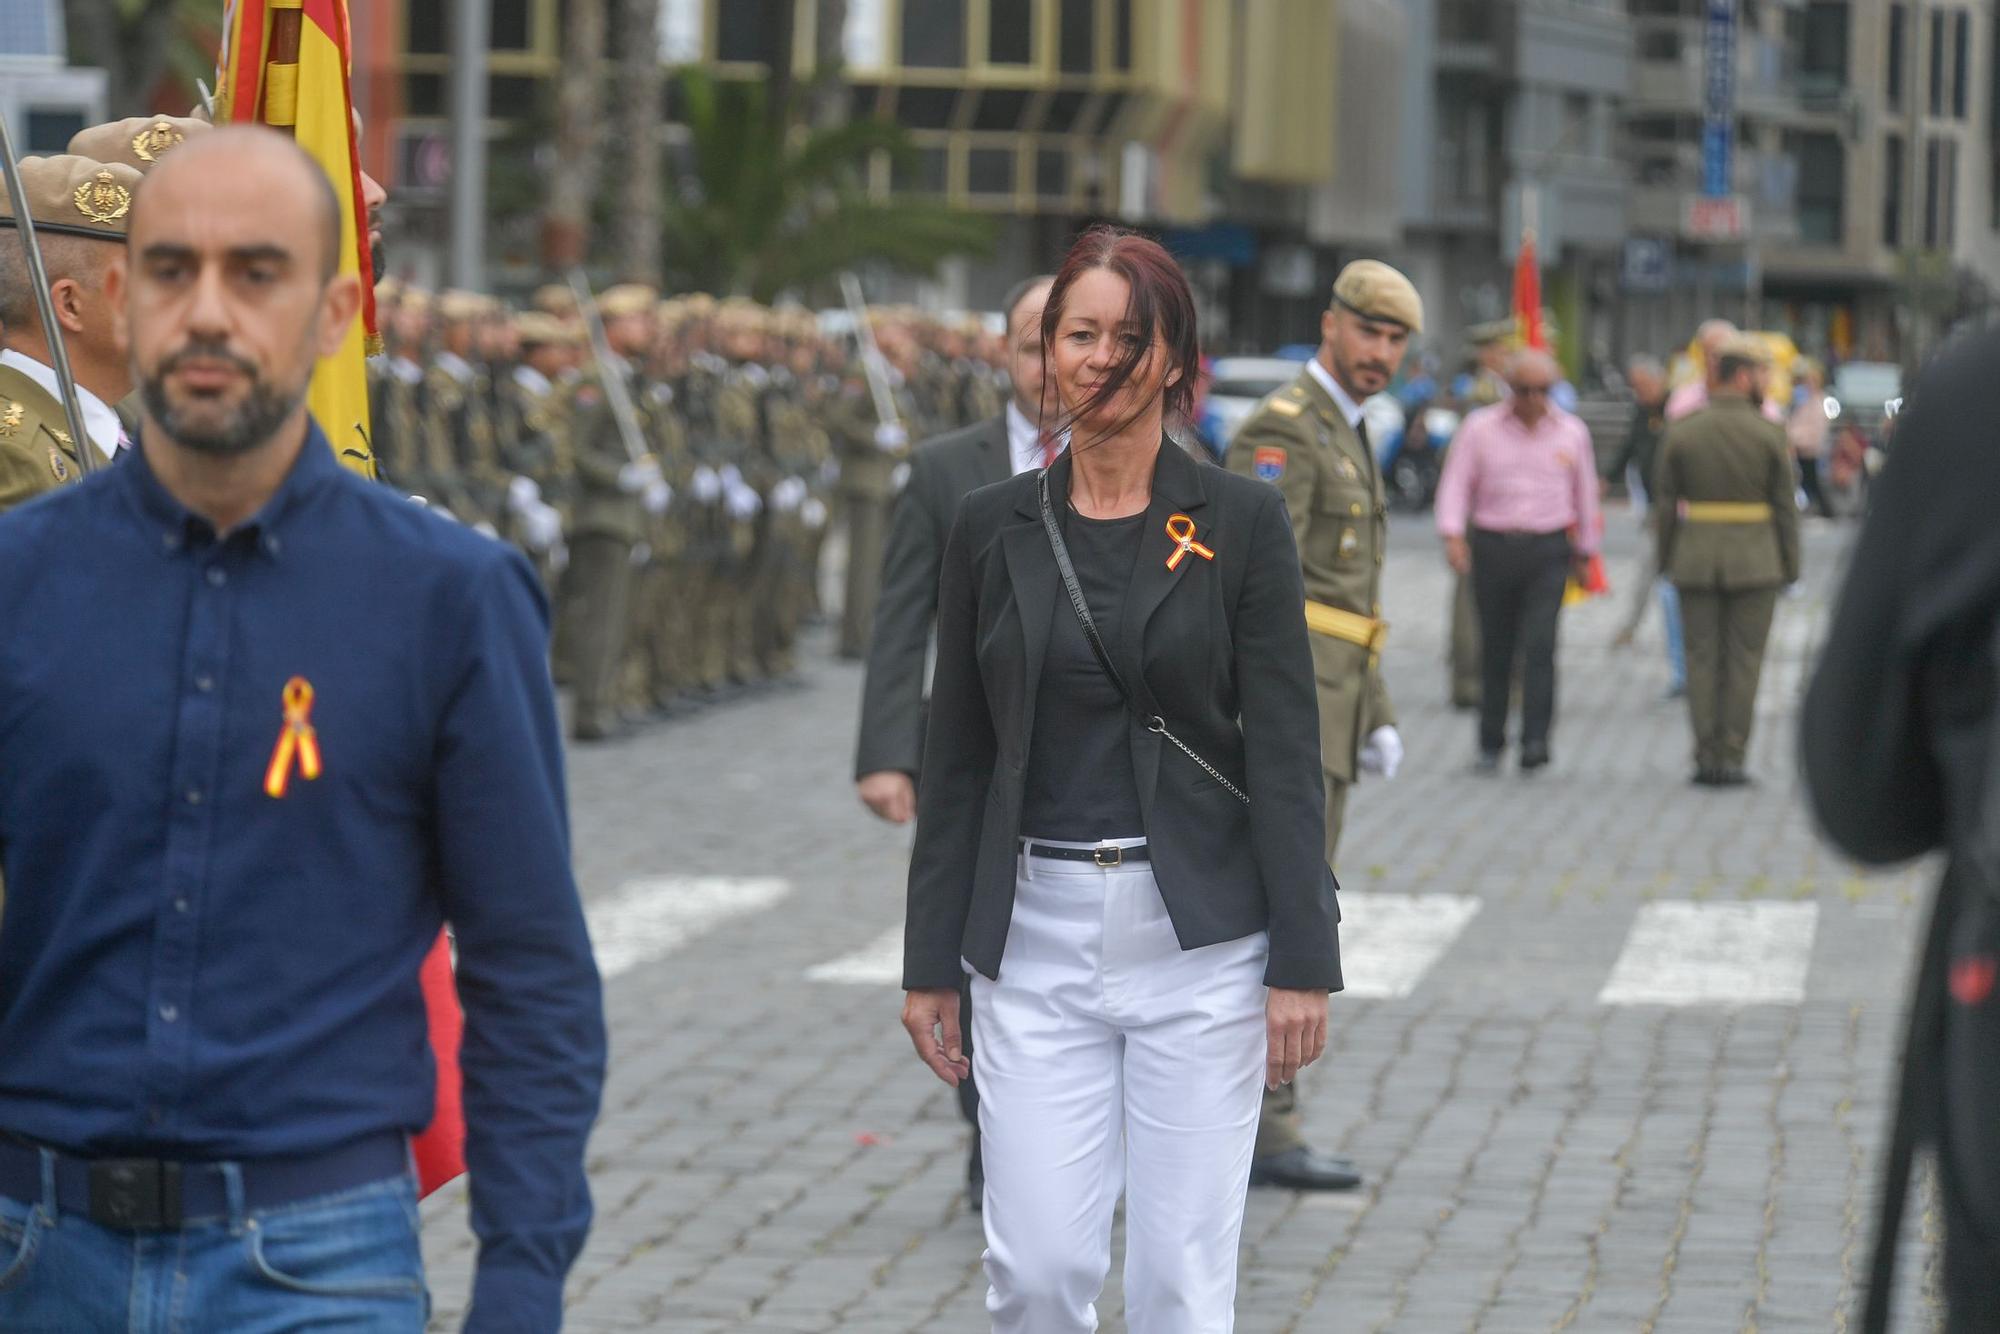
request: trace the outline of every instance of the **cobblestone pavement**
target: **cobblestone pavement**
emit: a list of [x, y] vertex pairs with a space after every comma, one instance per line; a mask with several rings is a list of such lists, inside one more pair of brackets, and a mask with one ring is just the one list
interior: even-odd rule
[[[1364, 1165], [1367, 1187], [1340, 1197], [1254, 1191], [1244, 1233], [1238, 1328], [1244, 1331], [1599, 1331], [1665, 1334], [1842, 1330], [1864, 1255], [1902, 993], [1930, 878], [1926, 868], [1862, 877], [1816, 843], [1794, 774], [1793, 707], [1827, 616], [1845, 532], [1812, 525], [1805, 591], [1781, 604], [1760, 704], [1753, 790], [1723, 795], [1691, 788], [1685, 713], [1667, 701], [1656, 617], [1633, 650], [1612, 652], [1613, 599], [1566, 613], [1555, 765], [1539, 778], [1472, 776], [1473, 722], [1446, 707], [1442, 655], [1449, 582], [1427, 522], [1398, 521], [1385, 603], [1395, 628], [1386, 663], [1410, 755], [1396, 782], [1366, 784], [1353, 796], [1341, 870], [1350, 992], [1335, 998], [1329, 1053], [1301, 1081], [1311, 1139]], [[917, 1065], [897, 1022], [896, 953], [908, 835], [865, 817], [847, 781], [860, 672], [817, 655], [806, 688], [769, 694], [572, 757], [577, 864], [608, 980], [614, 1071], [591, 1156], [598, 1222], [569, 1285], [571, 1329], [958, 1331], [984, 1328], [980, 1225], [961, 1200], [966, 1138], [950, 1094]], [[472, 1263], [460, 1187], [424, 1210], [438, 1327], [456, 1324]], [[1906, 1328], [1931, 1328], [1924, 1242], [1912, 1242]], [[1636, 544], [1630, 518], [1614, 512], [1612, 573], [1625, 575]], [[1116, 1264], [1100, 1309], [1106, 1329], [1123, 1330]]]

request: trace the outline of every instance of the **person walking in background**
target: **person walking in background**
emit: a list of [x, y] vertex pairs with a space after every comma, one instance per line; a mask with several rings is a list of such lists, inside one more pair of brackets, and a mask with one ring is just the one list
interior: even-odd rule
[[1994, 496], [2000, 493], [2000, 452], [1993, 448], [1992, 423], [2000, 417], [2000, 333], [1988, 330], [1949, 345], [1917, 381], [1897, 425], [1895, 447], [1874, 487], [1799, 724], [1803, 776], [1822, 829], [1841, 850], [1869, 864], [1890, 865], [1943, 849], [1948, 855], [1934, 901], [1910, 1007], [1882, 1191], [1862, 1334], [1887, 1334], [1899, 1233], [1916, 1150], [1934, 1151], [1943, 1236], [1941, 1284], [1948, 1334], [2000, 1332], [2000, 731], [1995, 727], [2000, 677], [2000, 526], [1994, 523]]
[[1518, 649], [1523, 679], [1523, 711], [1519, 755], [1520, 770], [1531, 774], [1550, 763], [1550, 737], [1556, 706], [1556, 656], [1558, 623], [1566, 580], [1597, 548], [1598, 483], [1590, 435], [1582, 421], [1549, 401], [1561, 373], [1552, 356], [1525, 349], [1509, 364], [1510, 399], [1470, 415], [1446, 459], [1436, 507], [1436, 522], [1454, 572], [1472, 574], [1483, 646], [1477, 769], [1484, 774], [1497, 772], [1505, 746], [1514, 666]]
[[[1281, 491], [1301, 556], [1319, 702], [1321, 760], [1327, 797], [1326, 860], [1334, 866], [1350, 787], [1364, 774], [1393, 779], [1402, 759], [1403, 743], [1379, 664], [1389, 625], [1382, 619], [1381, 582], [1388, 532], [1386, 495], [1360, 404], [1389, 386], [1423, 320], [1422, 299], [1404, 275], [1379, 261], [1359, 260], [1342, 269], [1320, 322], [1321, 341], [1315, 356], [1292, 384], [1268, 398], [1244, 424], [1228, 452], [1229, 469], [1274, 484]], [[1316, 1153], [1302, 1137], [1295, 1086], [1267, 1093], [1251, 1183], [1312, 1190], [1353, 1189], [1362, 1180], [1352, 1161]]]
[[[902, 825], [914, 820], [925, 720], [925, 672], [936, 619], [940, 570], [951, 523], [964, 496], [981, 487], [1049, 465], [1060, 445], [1042, 429], [1057, 413], [1044, 407], [1043, 305], [1054, 278], [1041, 275], [1017, 285], [1006, 300], [1011, 396], [1001, 416], [921, 444], [914, 453], [909, 483], [895, 506], [868, 655], [856, 758], [856, 791], [865, 806], [883, 820]], [[984, 1176], [979, 1134], [977, 1084], [969, 1074], [958, 1086], [960, 1109], [973, 1128], [967, 1168], [967, 1193], [975, 1210], [982, 1206]], [[962, 1029], [967, 1051], [973, 1045], [968, 999]]]
[[1131, 1328], [1157, 1334], [1231, 1329], [1239, 1243], [1262, 1087], [1288, 1083], [1324, 1049], [1329, 991], [1341, 987], [1334, 878], [1326, 863], [1318, 714], [1298, 552], [1277, 490], [1197, 461], [1165, 437], [1190, 408], [1199, 354], [1193, 297], [1181, 269], [1157, 242], [1114, 228], [1093, 228], [1073, 247], [1053, 285], [1043, 323], [1050, 373], [1072, 445], [1048, 470], [977, 491], [962, 504], [943, 558], [935, 680], [905, 927], [905, 1025], [920, 1058], [949, 1085], [965, 1079], [958, 987], [968, 968], [980, 1027], [974, 1055], [986, 1165], [987, 1306], [995, 1331], [1054, 1334], [1094, 1330], [1120, 1188], [1126, 1196], [1125, 1306]]
[[1748, 783], [1745, 763], [1764, 651], [1779, 591], [1800, 577], [1800, 548], [1794, 477], [1784, 431], [1761, 414], [1768, 362], [1762, 344], [1742, 336], [1721, 346], [1713, 364], [1713, 393], [1708, 406], [1667, 429], [1656, 471], [1655, 512], [1659, 567], [1679, 589], [1688, 657], [1688, 704], [1694, 739], [1696, 785], [1737, 787]]
[[[1622, 446], [1604, 469], [1602, 492], [1619, 479], [1626, 484], [1635, 515], [1649, 531], [1656, 522], [1649, 503], [1659, 442], [1666, 426], [1667, 381], [1664, 368], [1656, 358], [1641, 355], [1629, 363], [1626, 378], [1634, 394], [1633, 417]], [[1641, 543], [1638, 568], [1626, 614], [1613, 640], [1614, 648], [1629, 647], [1648, 608], [1656, 598], [1661, 608], [1670, 679], [1667, 698], [1680, 698], [1686, 690], [1686, 666], [1677, 593], [1672, 583], [1660, 577], [1655, 543], [1648, 541]]]
[[1831, 433], [1832, 422], [1827, 412], [1823, 373], [1818, 363], [1803, 357], [1794, 366], [1795, 391], [1785, 424], [1785, 433], [1807, 512], [1832, 517], [1821, 483], [1820, 467]]

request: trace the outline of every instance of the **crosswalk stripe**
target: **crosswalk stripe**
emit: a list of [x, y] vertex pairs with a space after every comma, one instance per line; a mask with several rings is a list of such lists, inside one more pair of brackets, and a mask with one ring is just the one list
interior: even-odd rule
[[1661, 901], [1642, 905], [1628, 934], [1619, 957], [1598, 998], [1605, 1005], [1796, 1004], [1803, 1000], [1817, 925], [1818, 905], [1811, 903]]
[[1480, 911], [1481, 901], [1475, 896], [1440, 894], [1409, 895], [1342, 891], [1339, 897], [1342, 919], [1340, 926], [1341, 954], [1347, 997], [1393, 999], [1409, 995]]
[[860, 985], [894, 985], [902, 980], [905, 929], [899, 923], [860, 949], [808, 969], [807, 980], [825, 983]]
[[790, 881], [776, 877], [670, 876], [629, 880], [608, 898], [587, 907], [587, 920], [601, 976], [608, 981], [636, 967], [656, 961], [732, 919], [770, 907], [792, 893]]

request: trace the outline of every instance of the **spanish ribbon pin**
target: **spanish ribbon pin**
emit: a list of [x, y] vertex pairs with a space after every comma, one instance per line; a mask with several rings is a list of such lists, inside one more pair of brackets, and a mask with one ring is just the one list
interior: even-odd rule
[[294, 758], [302, 778], [312, 781], [320, 776], [322, 765], [315, 729], [309, 724], [314, 690], [305, 678], [295, 676], [288, 681], [283, 690], [284, 724], [266, 773], [265, 790], [271, 798], [281, 798], [285, 795]]
[[1175, 571], [1190, 553], [1211, 561], [1216, 557], [1213, 550], [1195, 540], [1196, 526], [1188, 516], [1176, 513], [1168, 519], [1166, 526], [1167, 535], [1176, 543], [1176, 550], [1167, 558], [1166, 567], [1171, 571]]

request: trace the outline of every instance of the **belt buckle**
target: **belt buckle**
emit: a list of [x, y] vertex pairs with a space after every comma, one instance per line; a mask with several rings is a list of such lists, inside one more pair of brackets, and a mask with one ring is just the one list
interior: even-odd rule
[[1122, 866], [1124, 848], [1114, 845], [1101, 845], [1093, 850], [1093, 861], [1098, 867], [1110, 869]]
[[141, 1159], [106, 1159], [89, 1162], [88, 1171], [89, 1214], [93, 1221], [110, 1228], [135, 1231], [157, 1231], [179, 1229], [182, 1220], [181, 1165], [176, 1162]]

